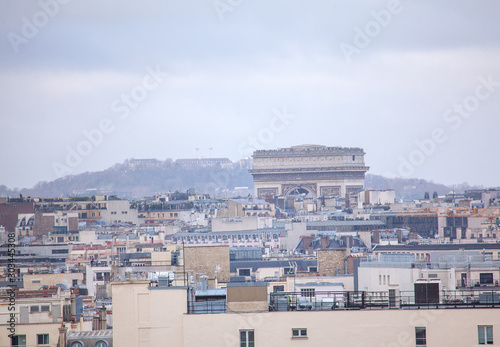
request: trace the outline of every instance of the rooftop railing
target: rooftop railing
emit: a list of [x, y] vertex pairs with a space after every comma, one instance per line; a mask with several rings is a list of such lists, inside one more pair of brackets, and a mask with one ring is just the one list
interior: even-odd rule
[[397, 291], [379, 292], [356, 291], [342, 292], [304, 290], [301, 292], [283, 292], [271, 293], [269, 299], [269, 311], [307, 311], [330, 310], [388, 309], [461, 308], [477, 308], [481, 307], [500, 308], [500, 290], [496, 291], [492, 290], [473, 293], [469, 291], [441, 291], [432, 295], [427, 293], [421, 294], [416, 294], [413, 292], [401, 292]]

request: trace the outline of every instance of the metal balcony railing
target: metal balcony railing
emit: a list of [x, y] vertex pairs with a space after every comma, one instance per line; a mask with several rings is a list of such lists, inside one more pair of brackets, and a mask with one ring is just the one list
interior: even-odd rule
[[472, 308], [481, 307], [500, 308], [500, 291], [488, 290], [482, 291], [478, 293], [471, 293], [471, 291], [460, 291], [440, 291], [438, 295], [418, 294], [416, 296], [414, 292], [370, 292], [366, 291], [334, 292], [329, 291], [303, 292], [283, 292], [271, 293], [269, 299], [269, 310], [272, 311], [309, 311], [345, 309], [349, 310], [358, 309], [387, 309], [392, 308], [407, 309], [430, 308]]

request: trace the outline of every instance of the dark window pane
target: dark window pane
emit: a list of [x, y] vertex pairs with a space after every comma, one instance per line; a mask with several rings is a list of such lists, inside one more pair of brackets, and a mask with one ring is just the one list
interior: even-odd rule
[[417, 346], [421, 346], [426, 345], [426, 328], [424, 327], [417, 327], [415, 328], [416, 344]]

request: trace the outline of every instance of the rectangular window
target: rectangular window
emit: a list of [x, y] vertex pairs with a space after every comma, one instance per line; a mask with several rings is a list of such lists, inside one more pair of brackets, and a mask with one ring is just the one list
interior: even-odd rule
[[493, 344], [493, 326], [478, 326], [478, 344]]
[[274, 293], [279, 292], [284, 292], [284, 285], [276, 285], [273, 287], [273, 291]]
[[480, 273], [480, 284], [493, 284], [493, 273]]
[[241, 276], [250, 276], [250, 269], [238, 269], [238, 275]]
[[311, 266], [309, 268], [309, 272], [317, 272], [317, 267]]
[[30, 313], [36, 313], [40, 312], [40, 307], [38, 306], [30, 306]]
[[50, 312], [50, 305], [41, 305], [41, 312]]
[[301, 288], [301, 296], [306, 297], [315, 297], [315, 289], [313, 288]]
[[26, 347], [26, 335], [16, 335], [12, 337], [11, 342], [11, 346], [20, 347]]
[[284, 270], [284, 275], [294, 274], [294, 268], [292, 267], [285, 267]]
[[240, 347], [254, 347], [254, 330], [240, 330]]
[[40, 345], [48, 345], [49, 343], [49, 334], [37, 334], [37, 344]]
[[[52, 254], [67, 254], [69, 253], [69, 249], [53, 249], [52, 252]], [[64, 239], [63, 237], [62, 239]]]
[[41, 280], [32, 280], [32, 284], [35, 283], [41, 283]]
[[293, 328], [292, 331], [292, 338], [302, 338], [307, 337], [307, 329], [303, 328]]
[[415, 327], [415, 340], [416, 346], [426, 346], [426, 327]]
[[436, 274], [428, 274], [428, 278], [436, 278], [439, 276]]

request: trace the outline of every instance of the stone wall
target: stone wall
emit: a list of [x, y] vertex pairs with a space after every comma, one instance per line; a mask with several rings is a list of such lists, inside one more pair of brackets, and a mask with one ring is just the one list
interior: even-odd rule
[[229, 251], [229, 246], [195, 246], [191, 247], [185, 247], [184, 250], [185, 270], [195, 271], [197, 275], [204, 275], [208, 276], [208, 279], [212, 279], [217, 278], [217, 282], [229, 282], [230, 278]]
[[344, 274], [346, 269], [345, 268], [345, 259], [350, 255], [350, 251], [347, 249], [320, 249], [317, 251], [318, 261], [318, 272], [320, 276], [334, 276], [337, 274]]

